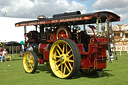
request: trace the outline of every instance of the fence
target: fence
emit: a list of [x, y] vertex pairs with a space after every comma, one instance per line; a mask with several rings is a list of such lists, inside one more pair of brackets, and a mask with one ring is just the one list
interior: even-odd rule
[[119, 51], [120, 55], [122, 55], [122, 51], [123, 53], [124, 54], [123, 50], [124, 51], [126, 51], [128, 55], [128, 45], [116, 45], [116, 51]]

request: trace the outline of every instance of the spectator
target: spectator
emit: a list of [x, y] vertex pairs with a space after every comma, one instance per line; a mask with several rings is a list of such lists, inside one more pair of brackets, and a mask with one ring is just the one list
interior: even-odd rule
[[3, 58], [2, 53], [1, 51], [0, 54], [1, 62], [3, 62]]
[[5, 56], [7, 56], [7, 52], [5, 48], [4, 50], [1, 54], [3, 55], [1, 57], [0, 55], [1, 61], [2, 63], [4, 59], [5, 62]]
[[31, 45], [28, 44], [30, 43], [28, 43], [26, 51], [33, 51], [33, 49]]

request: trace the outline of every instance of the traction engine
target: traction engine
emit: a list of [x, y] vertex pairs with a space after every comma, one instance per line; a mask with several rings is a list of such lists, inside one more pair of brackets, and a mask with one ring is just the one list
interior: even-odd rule
[[[114, 42], [111, 22], [119, 21], [120, 17], [117, 15], [113, 13], [105, 11], [98, 12], [87, 14], [81, 14], [80, 11], [76, 11], [78, 12], [75, 12], [60, 14], [53, 15], [53, 18], [46, 18], [43, 16], [38, 17], [38, 19], [36, 20], [21, 22], [16, 23], [15, 26], [24, 26], [25, 32], [24, 30], [25, 40], [25, 46], [28, 48], [33, 48], [31, 49], [26, 51], [23, 57], [23, 66], [26, 72], [29, 73], [33, 73], [37, 70], [38, 64], [38, 63], [45, 64], [46, 64], [53, 73], [53, 74], [59, 78], [70, 78], [74, 77], [77, 72], [78, 74], [78, 70], [84, 74], [94, 74], [98, 71], [102, 71], [106, 66], [107, 60], [111, 61], [113, 59], [117, 60], [116, 51], [114, 51]], [[26, 34], [26, 26], [35, 26], [35, 30], [34, 31], [30, 31]], [[89, 29], [92, 33], [90, 34], [86, 31]], [[116, 55], [112, 58], [111, 55], [115, 55], [113, 53]], [[108, 54], [107, 56], [106, 50], [108, 50]], [[111, 47], [111, 44], [113, 44], [113, 47]]]

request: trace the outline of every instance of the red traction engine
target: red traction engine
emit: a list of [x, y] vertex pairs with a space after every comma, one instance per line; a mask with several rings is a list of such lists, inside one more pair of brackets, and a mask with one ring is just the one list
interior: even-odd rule
[[[80, 11], [76, 11], [78, 12], [75, 12], [60, 14], [53, 15], [53, 18], [46, 18], [43, 16], [38, 17], [38, 19], [36, 20], [21, 22], [16, 23], [15, 25], [16, 27], [20, 26], [24, 26], [25, 38], [25, 45], [27, 49], [23, 57], [23, 66], [25, 70], [25, 72], [30, 73], [34, 73], [38, 67], [38, 63], [45, 64], [46, 64], [53, 73], [56, 76], [60, 78], [72, 78], [79, 71], [83, 73], [84, 74], [95, 74], [97, 70], [98, 71], [102, 71], [102, 69], [106, 68], [106, 60], [107, 62], [106, 50], [108, 49], [110, 41], [109, 34], [108, 30], [112, 28], [111, 27], [110, 23], [115, 21], [119, 21], [120, 17], [117, 15], [113, 13], [105, 11], [98, 12], [87, 14], [81, 14]], [[26, 34], [26, 27], [29, 26], [35, 26], [35, 30], [34, 31], [30, 31]], [[93, 33], [92, 34], [88, 34], [86, 30], [91, 29]], [[101, 27], [101, 34], [99, 27]], [[102, 24], [103, 23], [106, 25], [102, 26]], [[98, 25], [101, 24], [101, 26]], [[107, 31], [104, 30], [107, 29]]]

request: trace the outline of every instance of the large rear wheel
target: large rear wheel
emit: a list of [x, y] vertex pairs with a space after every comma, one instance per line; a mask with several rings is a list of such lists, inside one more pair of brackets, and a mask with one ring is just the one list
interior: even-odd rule
[[69, 29], [67, 25], [60, 24], [62, 25], [60, 25], [55, 29], [54, 36], [56, 36], [57, 41], [59, 39], [67, 39], [65, 38], [70, 39], [71, 37], [71, 31], [70, 33]]
[[36, 54], [32, 51], [28, 51], [24, 54], [23, 59], [23, 65], [25, 72], [30, 73], [34, 73], [36, 71], [38, 64], [38, 62]]
[[81, 62], [81, 57], [80, 52], [78, 47], [72, 40], [68, 39], [61, 39], [59, 40], [58, 40], [54, 43], [53, 44], [50, 50], [49, 60], [50, 64], [50, 66], [53, 72], [57, 77], [62, 78], [71, 78], [79, 71]]

